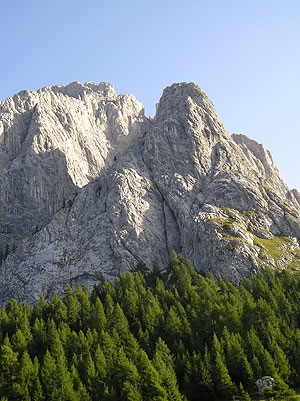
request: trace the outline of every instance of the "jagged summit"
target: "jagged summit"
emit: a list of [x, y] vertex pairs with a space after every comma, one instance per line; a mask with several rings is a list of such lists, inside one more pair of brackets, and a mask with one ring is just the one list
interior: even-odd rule
[[73, 98], [82, 99], [84, 95], [93, 93], [93, 95], [97, 94], [106, 99], [115, 100], [117, 96], [113, 85], [109, 83], [102, 82], [96, 83], [89, 81], [84, 84], [77, 81], [75, 81], [65, 85], [60, 85], [46, 86], [42, 88], [37, 91], [33, 91], [23, 90], [13, 96], [13, 100], [17, 101], [20, 98], [29, 97], [33, 95], [48, 92], [60, 93], [66, 96], [73, 97]]
[[25, 302], [35, 302], [41, 294], [50, 298], [55, 291], [61, 293], [66, 283], [73, 285], [84, 283], [93, 287], [101, 274], [109, 278], [126, 271], [140, 261], [145, 262], [150, 269], [154, 263], [165, 267], [173, 250], [190, 259], [197, 269], [215, 274], [224, 274], [235, 282], [267, 266], [275, 268], [298, 268], [300, 251], [299, 193], [288, 188], [281, 178], [270, 153], [261, 145], [243, 135], [230, 136], [204, 92], [195, 83], [176, 83], [164, 90], [154, 118], [145, 118], [143, 105], [132, 95], [116, 95], [112, 85], [75, 82], [68, 85], [47, 87], [35, 92], [23, 91], [0, 104], [0, 245], [2, 263], [0, 269], [0, 303], [14, 297]]
[[213, 106], [209, 100], [206, 95], [199, 86], [194, 83], [188, 83], [175, 83], [170, 86], [166, 87], [163, 91], [162, 95], [158, 104], [158, 111], [161, 115], [165, 112], [169, 113], [171, 108], [177, 110], [181, 103], [184, 107], [185, 103], [189, 100], [193, 102], [199, 106], [203, 105], [212, 108]]

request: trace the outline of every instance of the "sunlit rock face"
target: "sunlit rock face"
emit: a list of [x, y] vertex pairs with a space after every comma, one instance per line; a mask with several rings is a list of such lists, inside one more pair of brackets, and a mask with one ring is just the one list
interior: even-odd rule
[[234, 283], [267, 266], [278, 268], [298, 268], [300, 226], [299, 192], [290, 191], [281, 178], [269, 152], [261, 145], [243, 135], [229, 135], [204, 92], [194, 83], [174, 84], [164, 90], [154, 118], [145, 118], [143, 105], [131, 95], [116, 95], [111, 84], [75, 83], [65, 86], [46, 87], [36, 92], [23, 91], [0, 104], [0, 236], [3, 258], [0, 270], [0, 302], [4, 303], [12, 296], [23, 302], [35, 302], [41, 294], [49, 298], [56, 292], [61, 294], [65, 285], [87, 284], [91, 288], [101, 276], [111, 279], [142, 261], [151, 269], [154, 264], [164, 268], [174, 250], [191, 260], [197, 270], [226, 275]]
[[83, 85], [75, 82], [69, 85], [44, 88], [37, 92], [23, 91], [0, 105], [1, 128], [0, 133], [0, 180], [1, 184], [0, 205], [0, 232], [20, 236], [31, 233], [45, 225], [69, 198], [74, 198], [78, 190], [99, 176], [102, 170], [106, 168], [118, 154], [121, 149], [122, 153], [129, 145], [134, 137], [139, 135], [136, 123], [144, 122], [143, 105], [130, 95], [116, 96], [112, 86], [102, 83], [98, 85], [91, 83]]

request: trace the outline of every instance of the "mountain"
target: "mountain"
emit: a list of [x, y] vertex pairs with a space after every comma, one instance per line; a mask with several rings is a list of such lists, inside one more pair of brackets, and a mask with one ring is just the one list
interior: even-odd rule
[[164, 268], [174, 250], [190, 260], [197, 270], [216, 275], [222, 274], [235, 283], [265, 267], [297, 269], [300, 264], [300, 194], [295, 190], [290, 190], [281, 178], [270, 153], [263, 146], [243, 135], [230, 135], [216, 114], [213, 105], [202, 90], [195, 83], [178, 83], [164, 89], [154, 118], [146, 118], [142, 104], [131, 95], [116, 95], [112, 85], [74, 82], [66, 86], [47, 87], [35, 92], [23, 91], [0, 104], [0, 240], [2, 252], [0, 271], [0, 304], [13, 297], [23, 302], [35, 302], [41, 293], [48, 299], [55, 292], [61, 294], [67, 282], [72, 286], [85, 283], [91, 288], [101, 276], [110, 279], [130, 269], [139, 262], [144, 262], [150, 269], [155, 264]]

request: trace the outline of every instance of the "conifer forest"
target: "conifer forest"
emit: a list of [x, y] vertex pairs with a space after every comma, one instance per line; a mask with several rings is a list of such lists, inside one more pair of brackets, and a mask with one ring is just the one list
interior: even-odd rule
[[117, 277], [113, 283], [104, 279], [90, 292], [87, 287], [73, 288], [66, 286], [63, 296], [54, 295], [49, 303], [41, 296], [36, 305], [22, 305], [13, 299], [0, 310], [0, 401], [100, 401], [169, 401], [259, 400], [260, 396], [255, 381], [264, 376], [271, 376], [275, 382], [274, 387], [266, 389], [263, 397], [275, 400], [298, 400], [295, 388], [300, 387], [300, 280], [296, 273], [266, 270], [236, 285], [221, 277], [216, 278], [196, 272], [189, 261], [174, 253], [167, 267], [161, 270], [156, 266], [150, 269], [141, 262], [131, 272]]

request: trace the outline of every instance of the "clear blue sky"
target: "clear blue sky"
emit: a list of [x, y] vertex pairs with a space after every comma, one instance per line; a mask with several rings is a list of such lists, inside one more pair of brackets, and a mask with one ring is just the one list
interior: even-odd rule
[[35, 90], [47, 85], [64, 84], [74, 81], [112, 82], [117, 93], [132, 93], [143, 102], [148, 115], [154, 114], [154, 106], [160, 97], [163, 89], [174, 82], [193, 81], [199, 85], [213, 102], [219, 115], [230, 132], [243, 133], [261, 143], [270, 150], [283, 178], [290, 187], [300, 189], [300, 159], [299, 155], [300, 135], [300, 0], [154, 0], [148, 1], [138, 0], [50, 0], [9, 0], [1, 5], [1, 27], [0, 100], [4, 100], [23, 89]]

